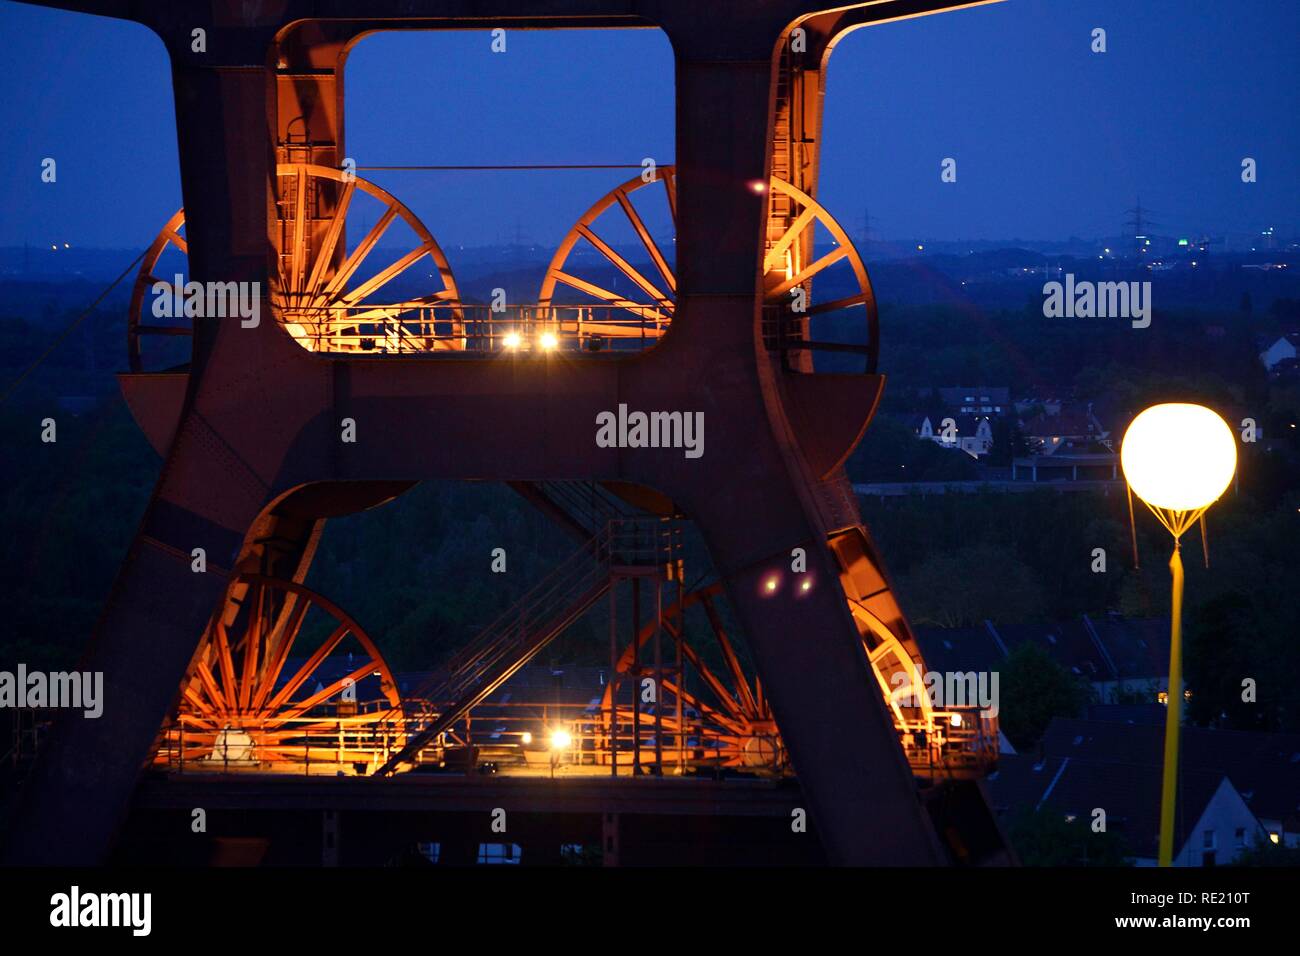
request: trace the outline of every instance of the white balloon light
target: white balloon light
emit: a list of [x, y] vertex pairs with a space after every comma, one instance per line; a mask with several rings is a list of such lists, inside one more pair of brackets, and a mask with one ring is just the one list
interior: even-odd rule
[[1149, 407], [1134, 419], [1124, 436], [1121, 449], [1121, 467], [1133, 493], [1154, 508], [1185, 512], [1206, 507], [1219, 498], [1231, 483], [1236, 465], [1236, 440], [1233, 432], [1222, 418], [1209, 408], [1193, 404], [1169, 403]]

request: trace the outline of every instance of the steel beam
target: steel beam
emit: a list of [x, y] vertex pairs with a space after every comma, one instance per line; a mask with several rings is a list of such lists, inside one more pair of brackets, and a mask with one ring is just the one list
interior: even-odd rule
[[[846, 604], [826, 536], [858, 521], [852, 501], [829, 505], [824, 462], [810, 467], [800, 436], [818, 423], [787, 412], [782, 370], [766, 351], [759, 329], [763, 251], [769, 196], [753, 185], [767, 183], [772, 161], [776, 44], [784, 29], [821, 5], [797, 0], [719, 3], [580, 0], [539, 5], [521, 0], [319, 2], [254, 7], [221, 2], [196, 13], [159, 2], [66, 4], [71, 8], [138, 17], [160, 31], [172, 55], [192, 277], [200, 281], [256, 281], [269, 290], [276, 141], [286, 128], [281, 110], [303, 103], [300, 84], [278, 80], [272, 40], [286, 24], [303, 18], [302, 56], [319, 28], [322, 54], [340, 64], [349, 40], [376, 26], [430, 26], [429, 16], [474, 29], [514, 16], [522, 26], [657, 24], [669, 34], [677, 57], [678, 300], [672, 326], [656, 348], [633, 357], [334, 356], [305, 351], [275, 324], [265, 298], [261, 326], [246, 329], [237, 321], [198, 320], [185, 406], [153, 500], [91, 642], [84, 666], [105, 671], [106, 713], [101, 721], [64, 718], [29, 782], [8, 859], [29, 862], [88, 863], [105, 857], [140, 768], [226, 582], [218, 573], [193, 574], [187, 560], [194, 546], [207, 549], [210, 567], [231, 567], [278, 505], [325, 482], [366, 482], [381, 490], [432, 477], [515, 481], [598, 480], [654, 489], [698, 520], [746, 632], [818, 830], [834, 863], [941, 863], [943, 855], [922, 808]], [[706, 424], [705, 457], [687, 460], [679, 449], [597, 448], [594, 416], [622, 403], [632, 408], [703, 411]], [[861, 22], [959, 5], [937, 2], [858, 4]], [[338, 83], [329, 73], [330, 108], [316, 113], [343, 155]], [[208, 60], [189, 52], [189, 31], [206, 20], [222, 39]], [[295, 515], [297, 548], [284, 573], [298, 574], [310, 552], [309, 513]], [[788, 572], [792, 547], [806, 549], [813, 589], [796, 592]], [[341, 419], [356, 421], [357, 442], [340, 442]], [[826, 47], [853, 23], [836, 21], [826, 27]], [[871, 410], [826, 408], [826, 416], [868, 417]], [[828, 434], [861, 432], [829, 421]], [[352, 22], [321, 27], [312, 17]]]

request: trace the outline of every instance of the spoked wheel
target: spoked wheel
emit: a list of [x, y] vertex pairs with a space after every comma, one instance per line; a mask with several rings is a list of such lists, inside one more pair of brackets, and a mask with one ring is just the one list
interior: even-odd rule
[[[189, 361], [189, 341], [192, 335], [190, 320], [184, 316], [159, 317], [155, 314], [153, 289], [158, 282], [173, 286], [178, 274], [183, 276], [187, 270], [188, 243], [184, 236], [184, 210], [180, 209], [168, 220], [146, 251], [134, 284], [128, 317], [128, 361], [131, 372], [158, 371]], [[184, 340], [184, 349], [168, 348], [162, 343], [179, 338]], [[166, 311], [175, 312], [174, 303], [167, 303]], [[156, 340], [161, 347], [152, 347]]]
[[[573, 302], [585, 305], [592, 301], [626, 311], [643, 320], [649, 320], [657, 331], [662, 331], [671, 319], [676, 291], [676, 281], [672, 265], [652, 236], [631, 196], [639, 191], [662, 192], [674, 226], [676, 221], [676, 184], [674, 167], [658, 167], [655, 179], [647, 181], [638, 176], [615, 188], [591, 206], [567, 233], [548, 266], [539, 296], [539, 305], [545, 307]], [[580, 274], [593, 269], [585, 267], [572, 255], [581, 241], [587, 243], [632, 284], [625, 295]], [[653, 279], [634, 265], [596, 232], [598, 222], [612, 239], [614, 229], [631, 230], [652, 267]], [[557, 284], [587, 297], [554, 302]], [[644, 203], [652, 201], [643, 193], [637, 198]], [[605, 334], [618, 335], [618, 329], [609, 329]], [[608, 210], [611, 217], [603, 219]]]
[[[375, 184], [333, 168], [301, 163], [284, 163], [277, 166], [280, 239], [279, 272], [272, 300], [281, 322], [301, 345], [313, 351], [415, 352], [465, 348], [464, 319], [455, 280], [443, 251], [423, 223], [400, 201]], [[376, 250], [399, 220], [407, 227], [409, 251], [391, 261]], [[354, 224], [373, 222], [349, 252], [342, 246], [350, 214]], [[407, 288], [427, 289], [434, 278], [442, 286], [427, 294], [411, 295]]]
[[[657, 757], [653, 737], [657, 725], [663, 736], [659, 747], [667, 770], [681, 754], [689, 767], [737, 769], [776, 776], [790, 771], [787, 755], [760, 680], [746, 674], [714, 603], [722, 588], [715, 584], [689, 592], [681, 602], [682, 612], [699, 604], [709, 627], [710, 639], [693, 643], [678, 633], [678, 605], [666, 608], [662, 624], [668, 638], [662, 651], [665, 668], [657, 703], [636, 706], [630, 701], [618, 700], [616, 711], [617, 725], [615, 758], [621, 768], [632, 763], [631, 728], [639, 725], [640, 763], [649, 767]], [[641, 694], [640, 680], [654, 676], [654, 669], [644, 661], [646, 645], [654, 638], [654, 621], [639, 632], [636, 642], [623, 650], [616, 672], [634, 694]], [[682, 676], [669, 673], [667, 662], [675, 657], [677, 637], [681, 636]], [[614, 684], [607, 684], [601, 705], [602, 719], [608, 721], [614, 697]]]
[[235, 580], [222, 607], [205, 632], [182, 695], [179, 711], [159, 751], [158, 762], [199, 761], [204, 764], [266, 768], [279, 764], [372, 765], [385, 759], [388, 717], [402, 705], [395, 678], [374, 643], [357, 622], [336, 605], [301, 584], [258, 575], [242, 575]]
[[[674, 267], [651, 235], [644, 214], [654, 201], [653, 194], [661, 194], [675, 230], [677, 184], [674, 166], [659, 167], [655, 179], [632, 178], [601, 198], [572, 227], [550, 261], [539, 295], [539, 306], [599, 306], [610, 312], [623, 312], [624, 321], [586, 323], [585, 332], [619, 338], [665, 332], [675, 310], [676, 286]], [[784, 213], [778, 227], [770, 228], [765, 249], [764, 290], [771, 326], [765, 332], [795, 341], [807, 338], [807, 320], [826, 314], [843, 312], [848, 323], [867, 323], [868, 371], [874, 371], [878, 341], [876, 301], [865, 265], [845, 230], [815, 199], [781, 179], [773, 178], [770, 186]], [[819, 303], [812, 299], [812, 280], [819, 277], [838, 294]], [[618, 252], [618, 232], [625, 236], [630, 232], [632, 252]], [[815, 240], [832, 242], [830, 250], [816, 255]], [[624, 280], [619, 289], [609, 288], [611, 266], [615, 285]], [[845, 310], [860, 310], [857, 318]], [[600, 256], [583, 255], [594, 250]]]
[[[339, 170], [311, 164], [287, 163], [277, 166], [279, 188], [278, 213], [279, 269], [269, 292], [276, 317], [301, 346], [315, 352], [413, 352], [465, 348], [464, 313], [452, 270], [438, 243], [412, 211], [379, 186]], [[161, 282], [171, 285], [188, 271], [184, 210], [180, 209], [169, 219], [147, 250], [136, 277], [128, 321], [128, 362], [132, 372], [161, 371], [168, 363], [150, 359], [164, 350], [146, 345], [154, 337], [191, 338], [192, 319], [184, 315], [156, 318], [154, 285]], [[394, 260], [385, 260], [379, 243], [401, 224], [411, 249]], [[350, 215], [354, 231], [363, 233], [360, 241], [345, 249]], [[189, 361], [186, 348], [180, 362]]]

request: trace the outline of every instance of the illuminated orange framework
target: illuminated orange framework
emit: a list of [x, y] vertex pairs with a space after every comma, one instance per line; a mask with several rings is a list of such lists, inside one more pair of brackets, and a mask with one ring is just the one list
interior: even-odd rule
[[[24, 787], [6, 860], [81, 864], [107, 858], [145, 763], [298, 770], [311, 764], [385, 776], [483, 744], [472, 722], [500, 719], [518, 757], [611, 774], [736, 770], [797, 776], [799, 793], [832, 864], [1004, 862], [1011, 857], [977, 778], [996, 756], [996, 725], [977, 713], [906, 699], [900, 673], [916, 683], [925, 666], [843, 470], [882, 394], [875, 301], [862, 257], [817, 198], [825, 67], [836, 41], [852, 29], [970, 4], [953, 0], [893, 0], [825, 8], [813, 0], [728, 3], [702, 20], [698, 2], [486, 0], [468, 19], [442, 0], [337, 0], [320, 20], [311, 6], [216, 2], [189, 12], [182, 29], [164, 0], [66, 4], [142, 21], [163, 39], [171, 58], [184, 203], [148, 249], [131, 304], [123, 396], [163, 463], [152, 499], [87, 648], [84, 667], [104, 672], [105, 698], [120, 703], [96, 722], [59, 718]], [[343, 72], [350, 48], [375, 30], [482, 29], [487, 22], [517, 29], [661, 28], [674, 49], [676, 163], [613, 187], [574, 224], [547, 267], [534, 302], [494, 308], [464, 300], [442, 246], [398, 198], [344, 169]], [[504, 481], [574, 535], [579, 550], [404, 699], [374, 637], [305, 582], [326, 520], [383, 505], [423, 480]], [[610, 601], [610, 688], [578, 712], [515, 732], [491, 696], [558, 634], [601, 601]], [[705, 456], [597, 445], [591, 422], [620, 406], [702, 412], [712, 424]], [[159, 322], [149, 297], [177, 273], [201, 283], [258, 283], [267, 320], [253, 325], [207, 315]], [[713, 580], [687, 584], [675, 530], [688, 521], [708, 552]], [[674, 236], [651, 236], [644, 209], [667, 202]], [[401, 232], [409, 248], [389, 262], [379, 249]], [[636, 234], [632, 248], [612, 244], [612, 222]], [[190, 35], [199, 28], [222, 40], [196, 53]], [[190, 569], [195, 548], [207, 554], [207, 574]], [[95, 766], [93, 782], [63, 770]], [[612, 265], [620, 293], [601, 284]], [[358, 440], [339, 441], [345, 420]], [[650, 675], [658, 698], [642, 699]]]

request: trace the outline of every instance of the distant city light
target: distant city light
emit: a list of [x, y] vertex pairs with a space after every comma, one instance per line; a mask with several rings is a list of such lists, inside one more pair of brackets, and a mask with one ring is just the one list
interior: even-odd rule
[[811, 581], [806, 580], [801, 583], [801, 590], [806, 591], [810, 590], [811, 586]]
[[754, 180], [749, 183], [749, 188], [756, 194], [763, 194], [766, 190], [766, 183], [760, 180]]
[[764, 584], [764, 588], [768, 593], [774, 592], [777, 588], [777, 579], [773, 577], [768, 578]]

